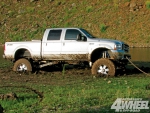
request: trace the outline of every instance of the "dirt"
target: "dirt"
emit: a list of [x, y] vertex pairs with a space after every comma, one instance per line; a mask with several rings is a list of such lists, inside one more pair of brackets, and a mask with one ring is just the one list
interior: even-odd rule
[[0, 104], [0, 113], [3, 113], [3, 109], [4, 110], [2, 106]]
[[16, 94], [16, 93], [11, 92], [11, 93], [4, 94], [0, 94], [0, 99], [3, 100], [9, 99], [10, 100], [16, 100], [18, 98]]
[[[39, 98], [37, 98], [38, 100], [36, 104], [42, 100], [44, 96], [44, 93], [35, 88], [36, 89], [32, 88], [31, 84], [35, 86], [38, 85], [51, 85], [55, 86], [57, 85], [61, 86], [65, 85], [76, 84], [76, 79], [77, 81], [81, 80], [81, 82], [89, 80], [89, 81], [92, 80], [93, 76], [91, 74], [91, 69], [87, 68], [80, 67], [72, 68], [67, 68], [64, 70], [61, 69], [61, 68], [50, 66], [51, 67], [44, 68], [34, 73], [19, 73], [13, 72], [11, 68], [0, 68], [0, 88], [22, 88], [26, 93], [29, 92], [35, 93]], [[130, 67], [131, 65], [128, 66], [126, 70], [118, 70], [116, 75], [119, 76], [135, 76], [135, 78], [138, 74], [142, 74], [138, 70], [133, 67], [132, 68]], [[9, 89], [7, 94], [1, 94], [3, 92], [0, 92], [1, 95], [0, 96], [1, 97], [0, 100], [7, 99], [15, 99], [20, 98], [15, 94], [17, 94], [16, 92], [12, 93], [9, 92]], [[148, 72], [146, 73], [150, 73], [150, 67], [145, 67], [144, 66], [140, 67], [142, 70]], [[3, 113], [3, 107], [2, 109], [0, 105], [0, 109], [2, 113]], [[150, 86], [145, 87], [148, 89], [149, 87]], [[146, 64], [149, 65], [149, 63]], [[142, 64], [141, 62], [140, 64]]]
[[[91, 75], [91, 69], [86, 67], [67, 67], [63, 71], [61, 68], [53, 66], [48, 66], [50, 67], [44, 68], [42, 69], [33, 73], [21, 73], [13, 72], [11, 68], [0, 68], [0, 88], [12, 88], [10, 87], [18, 88], [22, 88], [26, 91], [29, 91], [34, 93], [42, 100], [44, 94], [36, 89], [32, 88], [32, 85], [36, 86], [36, 84], [39, 85], [45, 85], [62, 86], [66, 85], [75, 84], [77, 80], [78, 81], [82, 81], [81, 82], [89, 80], [90, 82], [94, 76]], [[125, 70], [120, 69], [120, 71], [118, 68], [116, 75], [117, 77], [122, 76], [136, 76], [134, 77], [141, 75], [143, 76], [145, 74], [143, 74], [138, 70], [135, 68], [130, 64], [129, 64]], [[134, 62], [138, 67], [147, 73], [150, 73], [150, 67], [148, 61], [146, 64], [141, 62]], [[2, 92], [0, 92], [0, 94], [5, 95], [10, 92], [9, 91], [5, 94]], [[7, 97], [11, 97], [9, 94], [8, 96], [4, 96]]]
[[[21, 73], [13, 72], [11, 68], [0, 68], [0, 85], [3, 86], [14, 84], [15, 81], [15, 84], [24, 84], [28, 83], [35, 84], [40, 84], [38, 83], [45, 85], [61, 85], [70, 84], [74, 82], [75, 82], [76, 78], [78, 80], [83, 80], [90, 79], [94, 76], [91, 75], [91, 70], [90, 68], [78, 67], [71, 68], [67, 68], [63, 70], [61, 68], [50, 66], [51, 67], [44, 68], [40, 70], [33, 73]], [[138, 74], [141, 74], [141, 72], [130, 64], [129, 64], [125, 70], [119, 69], [117, 71], [116, 76], [130, 76]], [[138, 67], [147, 73], [150, 73], [150, 64], [148, 61], [146, 64], [141, 62], [134, 62]]]
[[[44, 96], [43, 92], [39, 91], [39, 89], [34, 88], [30, 85], [32, 85], [36, 86], [36, 84], [39, 85], [57, 85], [62, 86], [68, 84], [74, 84], [76, 79], [80, 79], [84, 81], [84, 80], [91, 79], [92, 76], [90, 76], [90, 70], [88, 69], [67, 69], [64, 71], [63, 71], [59, 68], [51, 66], [51, 67], [44, 68], [38, 71], [39, 72], [31, 73], [20, 73], [12, 71], [12, 69], [10, 68], [0, 68], [0, 88], [13, 89], [23, 89], [26, 93], [29, 92], [35, 93], [38, 97], [41, 102]], [[0, 100], [10, 99], [13, 100], [18, 98], [19, 97], [15, 94], [18, 92], [10, 92], [11, 90], [6, 91], [7, 93], [0, 92]]]
[[[1, 20], [0, 24], [1, 28], [0, 30], [1, 34], [0, 39], [0, 43], [3, 43], [7, 41], [21, 41], [35, 39], [41, 39], [43, 34], [44, 29], [54, 27], [80, 27], [84, 28], [88, 30], [97, 37], [106, 37], [110, 38], [124, 41], [132, 47], [150, 47], [149, 44], [150, 44], [149, 37], [150, 8], [145, 6], [148, 0], [112, 0], [96, 1], [90, 0], [86, 1], [72, 0], [67, 1], [67, 0], [62, 1], [58, 0], [38, 0], [31, 2], [28, 0], [19, 0], [11, 1], [1, 0], [0, 5], [1, 10], [0, 13], [1, 14], [0, 19]], [[101, 24], [106, 26], [105, 32], [101, 32]]]
[[73, 79], [77, 78], [80, 79], [78, 78], [82, 79], [85, 78], [85, 80], [88, 76], [88, 78], [92, 77], [90, 75], [90, 69], [71, 69], [65, 70], [63, 73], [61, 69], [56, 69], [58, 68], [54, 69], [54, 71], [45, 69], [39, 71], [34, 73], [19, 73], [13, 72], [10, 68], [9, 70], [7, 69], [0, 69], [0, 75], [1, 79], [0, 80], [0, 84], [2, 85], [11, 84], [9, 83], [16, 81], [14, 82], [21, 83], [33, 83], [37, 84], [36, 83], [53, 85], [57, 82], [59, 81], [59, 84], [64, 84], [63, 80], [69, 79], [68, 80], [68, 81], [72, 79], [73, 77]]

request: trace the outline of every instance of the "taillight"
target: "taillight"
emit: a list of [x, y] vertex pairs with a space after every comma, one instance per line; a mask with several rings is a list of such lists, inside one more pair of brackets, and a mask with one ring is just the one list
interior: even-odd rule
[[4, 52], [6, 48], [5, 47], [5, 43], [4, 46]]

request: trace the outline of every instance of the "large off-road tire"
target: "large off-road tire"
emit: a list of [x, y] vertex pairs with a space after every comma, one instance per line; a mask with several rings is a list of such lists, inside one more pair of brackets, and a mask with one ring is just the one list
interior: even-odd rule
[[14, 63], [13, 70], [13, 71], [22, 72], [31, 72], [32, 70], [32, 66], [30, 62], [28, 62], [30, 61], [24, 58], [18, 60]]
[[93, 65], [91, 71], [93, 75], [106, 76], [115, 76], [116, 70], [114, 63], [110, 60], [108, 59], [102, 58], [97, 60], [96, 60]]

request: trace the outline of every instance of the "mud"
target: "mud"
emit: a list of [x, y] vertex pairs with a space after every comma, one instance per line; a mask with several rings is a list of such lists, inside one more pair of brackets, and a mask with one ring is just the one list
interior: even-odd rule
[[[50, 55], [46, 57], [41, 58], [44, 60], [48, 60], [46, 59], [51, 60], [72, 60], [75, 61], [73, 60], [78, 61], [84, 60], [82, 61], [87, 61], [89, 54], [61, 54], [59, 55], [53, 54]], [[35, 56], [34, 58], [36, 58]]]
[[59, 81], [59, 84], [64, 84], [63, 80], [69, 80], [77, 78], [78, 79], [82, 79], [91, 78], [91, 70], [87, 68], [84, 69], [80, 68], [75, 69], [71, 69], [67, 67], [65, 67], [64, 71], [62, 68], [50, 66], [45, 68], [44, 68], [38, 71], [36, 71], [33, 73], [21, 73], [13, 72], [12, 69], [7, 69], [1, 68], [0, 71], [0, 86], [4, 85], [5, 87], [7, 84], [10, 85], [10, 83], [15, 83], [13, 82], [20, 84], [32, 83], [35, 84], [46, 84], [53, 85], [57, 82]]
[[[91, 69], [86, 67], [76, 66], [71, 66], [67, 67], [67, 66], [62, 68], [55, 66], [48, 66], [50, 67], [43, 68], [40, 70], [33, 73], [19, 73], [13, 72], [11, 68], [0, 68], [0, 88], [5, 87], [7, 88], [12, 87], [17, 88], [22, 87], [25, 91], [29, 91], [34, 93], [37, 94], [40, 99], [42, 99], [44, 95], [43, 92], [38, 91], [38, 89], [33, 89], [33, 87], [27, 87], [28, 84], [32, 84], [32, 85], [36, 86], [36, 84], [45, 85], [63, 85], [75, 83], [76, 80], [82, 80], [80, 81], [88, 80], [92, 80], [93, 76], [91, 74]], [[137, 76], [142, 75], [146, 76], [137, 69], [130, 64], [125, 68], [127, 69], [118, 69], [116, 75], [117, 77], [122, 76]], [[150, 75], [150, 63], [148, 62], [143, 63], [139, 62], [134, 62], [138, 67]], [[0, 92], [1, 95], [3, 93], [1, 92]], [[16, 93], [15, 91], [14, 93]]]
[[0, 103], [0, 113], [3, 113], [4, 110], [2, 106], [1, 105]]
[[[10, 85], [10, 83], [14, 83], [24, 84], [28, 83], [39, 84], [37, 83], [44, 84], [55, 85], [57, 81], [57, 84], [62, 84], [68, 83], [63, 81], [68, 81], [78, 79], [84, 80], [85, 79], [91, 79], [92, 77], [91, 73], [91, 69], [86, 67], [74, 66], [67, 66], [62, 68], [55, 66], [49, 66], [44, 68], [43, 68], [40, 70], [36, 71], [33, 73], [19, 73], [13, 72], [11, 68], [0, 68], [0, 86], [4, 85], [5, 87], [7, 84]], [[130, 76], [138, 74], [142, 74], [141, 72], [130, 64], [125, 68], [127, 69], [117, 69], [116, 77], [117, 76]], [[135, 66], [136, 65], [145, 72], [150, 74], [150, 62], [143, 62], [145, 63], [139, 62], [134, 62]]]
[[7, 99], [11, 100], [15, 100], [18, 99], [18, 95], [17, 97], [16, 93], [11, 92], [11, 93], [4, 94], [0, 94], [0, 99], [3, 100], [7, 100], [5, 99], [9, 100]]
[[[30, 87], [25, 86], [21, 85], [20, 86], [8, 85], [10, 86], [6, 85], [8, 86], [4, 85], [6, 86], [0, 86], [0, 88], [11, 88], [9, 87], [14, 88], [21, 88], [26, 89], [25, 92], [27, 92], [31, 91], [36, 94], [37, 94], [40, 99], [41, 102], [43, 98], [44, 97], [43, 92], [41, 92], [37, 90]], [[4, 94], [0, 94], [0, 99], [3, 100], [17, 100], [19, 98], [16, 93], [12, 92], [10, 93]]]
[[[76, 79], [77, 81], [81, 80], [81, 82], [85, 81], [86, 80], [91, 81], [93, 77], [91, 74], [91, 69], [86, 67], [74, 66], [67, 67], [67, 66], [62, 68], [55, 66], [48, 66], [50, 67], [43, 68], [40, 70], [33, 73], [19, 73], [13, 72], [11, 68], [0, 68], [0, 88], [5, 88], [6, 90], [10, 88], [13, 90], [18, 87], [18, 91], [20, 92], [30, 93], [34, 93], [38, 96], [36, 105], [37, 104], [42, 101], [42, 100], [44, 97], [44, 92], [39, 91], [39, 89], [35, 88], [35, 89], [31, 86], [41, 85], [45, 85], [43, 86], [50, 85], [55, 86], [57, 85], [62, 86], [76, 83]], [[123, 69], [118, 70], [120, 69], [117, 70], [116, 76], [135, 76], [135, 77], [139, 76], [143, 76], [145, 74], [143, 74], [138, 70], [131, 65], [128, 65], [126, 69], [122, 70]], [[6, 99], [15, 99], [20, 98], [22, 97], [18, 97], [17, 93], [18, 93], [16, 89], [15, 92], [9, 93], [9, 89], [7, 93], [4, 93], [0, 92], [0, 98], [1, 100]], [[135, 62], [135, 64], [144, 71], [150, 74], [150, 64], [149, 62], [143, 63]], [[0, 105], [0, 113], [3, 113], [3, 109]], [[147, 88], [145, 89], [149, 89], [150, 85], [149, 85], [145, 87]]]

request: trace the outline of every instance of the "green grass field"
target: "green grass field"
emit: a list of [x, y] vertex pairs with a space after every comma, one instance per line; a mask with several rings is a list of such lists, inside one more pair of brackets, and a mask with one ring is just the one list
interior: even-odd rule
[[[150, 77], [147, 77], [141, 74], [133, 75], [123, 76], [112, 78], [96, 78], [89, 75], [63, 75], [65, 76], [60, 75], [48, 73], [44, 75], [25, 75], [19, 76], [14, 74], [13, 77], [21, 77], [30, 79], [24, 82], [20, 81], [6, 80], [1, 81], [0, 89], [0, 93], [6, 94], [12, 92], [17, 93], [18, 99], [13, 100], [5, 99], [0, 101], [1, 104], [5, 110], [5, 113], [48, 113], [52, 112], [63, 113], [105, 113], [116, 112], [110, 109], [114, 101], [118, 98], [141, 98], [144, 100], [150, 100], [150, 90], [146, 89], [146, 87], [150, 82]], [[43, 92], [43, 97], [41, 100], [38, 95], [29, 89], [25, 88], [26, 87], [32, 88], [39, 91], [39, 92]], [[150, 110], [141, 110], [142, 113], [150, 112]], [[1, 77], [5, 77], [2, 74]], [[33, 81], [33, 79], [38, 81]]]

